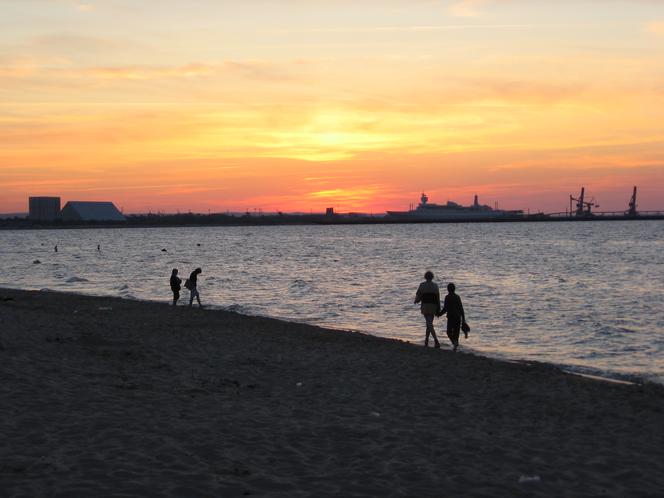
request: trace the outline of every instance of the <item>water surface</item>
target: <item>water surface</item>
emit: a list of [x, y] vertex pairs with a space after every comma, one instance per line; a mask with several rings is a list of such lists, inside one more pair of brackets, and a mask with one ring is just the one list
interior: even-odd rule
[[[198, 265], [204, 269], [198, 284], [204, 303], [245, 313], [270, 316], [422, 343], [424, 323], [412, 298], [425, 270], [432, 269], [442, 289], [448, 281], [455, 281], [471, 326], [471, 340], [461, 345], [494, 356], [544, 361], [612, 375], [664, 380], [664, 221], [571, 223], [513, 223], [340, 226], [212, 227], [0, 231], [0, 251], [3, 269], [0, 286], [33, 289], [49, 289], [128, 298], [169, 301], [171, 295], [168, 283], [171, 268], [179, 268], [183, 278]], [[438, 327], [444, 331], [444, 320], [437, 320]]]

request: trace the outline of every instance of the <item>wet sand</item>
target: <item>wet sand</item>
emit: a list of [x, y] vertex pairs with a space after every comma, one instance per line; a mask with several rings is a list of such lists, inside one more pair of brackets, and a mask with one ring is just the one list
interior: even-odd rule
[[570, 375], [548, 365], [508, 363], [463, 353], [431, 349], [396, 341], [239, 314], [116, 299], [0, 289], [0, 496], [407, 496], [664, 496], [664, 387], [655, 385], [623, 385]]

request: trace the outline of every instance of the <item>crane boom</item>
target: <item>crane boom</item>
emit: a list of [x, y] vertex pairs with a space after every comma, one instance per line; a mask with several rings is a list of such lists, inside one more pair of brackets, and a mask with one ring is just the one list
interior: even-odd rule
[[637, 188], [635, 185], [633, 188], [633, 193], [629, 203], [629, 208], [626, 214], [631, 217], [635, 217], [638, 215], [637, 210]]

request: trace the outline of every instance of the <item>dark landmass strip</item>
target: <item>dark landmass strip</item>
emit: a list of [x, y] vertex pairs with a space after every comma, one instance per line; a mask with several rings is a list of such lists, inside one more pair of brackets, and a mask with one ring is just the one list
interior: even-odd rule
[[509, 363], [463, 353], [429, 349], [402, 342], [271, 319], [112, 298], [0, 289], [0, 435], [0, 496], [30, 496], [432, 496], [661, 496], [664, 488], [664, 389], [657, 385], [622, 385], [583, 378], [540, 363]]
[[651, 220], [664, 220], [664, 215], [655, 214], [632, 217], [621, 215], [600, 215], [585, 217], [553, 216], [538, 214], [492, 218], [480, 217], [469, 219], [421, 219], [405, 217], [390, 217], [359, 214], [335, 214], [330, 216], [322, 214], [287, 214], [245, 215], [184, 213], [161, 215], [157, 214], [135, 215], [126, 215], [126, 221], [63, 221], [43, 222], [33, 221], [26, 218], [12, 218], [0, 219], [0, 229], [43, 229], [66, 228], [106, 228], [129, 227], [236, 226], [318, 225], [392, 224], [457, 223], [500, 223], [523, 222], [571, 222], [594, 221]]

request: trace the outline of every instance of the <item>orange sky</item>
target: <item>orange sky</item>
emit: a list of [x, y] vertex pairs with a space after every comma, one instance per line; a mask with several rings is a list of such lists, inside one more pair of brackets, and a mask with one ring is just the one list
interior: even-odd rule
[[240, 211], [257, 208], [267, 211], [321, 211], [330, 205], [341, 211], [404, 209], [425, 190], [434, 203], [451, 199], [468, 205], [476, 192], [482, 202], [505, 207], [562, 212], [583, 184], [604, 210], [625, 209], [633, 184], [640, 187], [640, 209], [664, 209], [664, 5], [653, 1], [601, 1], [477, 0], [455, 1], [395, 0], [356, 2], [341, 0], [248, 0], [241, 4], [209, 0], [149, 2], [144, 0], [0, 0], [0, 212], [26, 211], [28, 195], [58, 195], [66, 200], [112, 200], [126, 212], [163, 211]]

